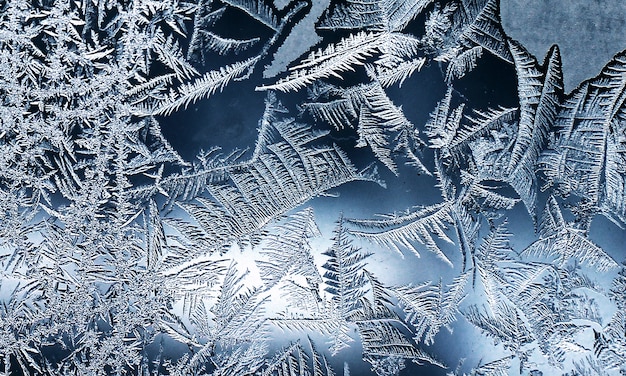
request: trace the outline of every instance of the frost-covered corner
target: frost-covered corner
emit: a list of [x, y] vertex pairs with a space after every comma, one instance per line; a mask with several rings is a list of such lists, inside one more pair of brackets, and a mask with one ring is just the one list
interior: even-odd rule
[[[553, 46], [541, 63], [501, 28], [498, 0], [332, 1], [315, 25], [320, 41], [276, 78], [263, 77], [263, 68], [272, 65], [280, 46], [313, 7], [306, 0], [277, 5], [268, 0], [130, 1], [37, 1], [0, 0], [0, 312], [0, 370], [6, 374], [330, 375], [368, 372], [383, 375], [419, 372], [458, 375], [618, 374], [626, 370], [626, 273], [623, 249], [595, 236], [598, 224], [611, 227], [621, 240], [626, 219], [625, 123], [626, 54], [618, 54], [593, 78], [565, 95], [559, 47]], [[211, 144], [186, 161], [162, 132], [169, 116], [209, 101], [227, 87], [249, 81], [257, 87], [244, 95], [265, 97], [265, 110], [259, 112], [257, 143], [225, 152]], [[376, 207], [388, 213], [369, 218], [350, 218], [337, 211], [333, 233], [321, 233], [315, 218], [316, 200], [354, 182], [389, 187], [404, 178], [431, 180], [436, 197], [418, 197], [401, 211]], [[476, 98], [467, 87], [484, 79], [482, 65], [509, 71], [515, 83], [513, 104], [500, 97]], [[381, 254], [413, 264], [416, 271], [441, 268], [439, 279], [424, 279], [419, 272], [404, 276], [403, 283], [390, 283], [370, 260]], [[442, 89], [424, 121], [403, 106], [397, 93], [411, 97], [434, 76]], [[448, 338], [472, 337], [475, 347], [439, 345]], [[512, 233], [518, 222], [530, 223], [528, 234]], [[245, 33], [235, 31], [237, 24], [246, 24]]]

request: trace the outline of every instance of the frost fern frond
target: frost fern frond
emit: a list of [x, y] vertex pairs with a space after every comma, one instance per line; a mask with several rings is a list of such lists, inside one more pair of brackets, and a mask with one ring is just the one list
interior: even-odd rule
[[247, 60], [223, 67], [218, 70], [209, 72], [192, 82], [181, 85], [175, 92], [169, 94], [167, 98], [156, 105], [152, 115], [169, 115], [176, 111], [211, 95], [218, 90], [221, 90], [233, 80], [240, 77], [254, 66], [258, 60], [258, 57], [254, 57]]
[[277, 90], [285, 92], [290, 91], [296, 91], [312, 83], [321, 78], [336, 77], [341, 79], [340, 72], [350, 71], [354, 71], [354, 66], [359, 65], [363, 65], [366, 58], [375, 54], [386, 40], [387, 34], [383, 33], [377, 33], [359, 32], [361, 33], [351, 35], [343, 39], [336, 44], [332, 44], [323, 50], [320, 49], [312, 53], [298, 65], [290, 68], [291, 74], [274, 84], [257, 87], [256, 90]]
[[426, 249], [434, 253], [442, 260], [452, 267], [451, 262], [442, 249], [436, 242], [432, 235], [453, 245], [453, 241], [445, 234], [449, 224], [455, 223], [451, 213], [453, 209], [453, 202], [445, 202], [426, 207], [420, 208], [414, 212], [401, 215], [395, 214], [384, 219], [376, 220], [368, 220], [348, 219], [347, 222], [368, 230], [364, 231], [350, 230], [353, 235], [394, 250], [401, 254], [400, 247], [410, 249], [418, 258], [420, 254], [413, 242], [416, 241], [424, 245]]

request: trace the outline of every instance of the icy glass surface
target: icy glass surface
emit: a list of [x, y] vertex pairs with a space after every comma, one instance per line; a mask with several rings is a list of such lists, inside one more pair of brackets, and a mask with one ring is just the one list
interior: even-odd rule
[[[553, 40], [544, 29], [574, 30], [562, 20], [580, 16], [581, 24], [617, 30], [626, 6], [615, 5], [604, 27], [600, 3], [574, 1], [554, 15], [541, 13], [542, 26], [522, 32], [510, 15], [524, 11], [518, 0], [502, 0], [509, 21], [502, 23], [500, 0], [0, 0], [0, 371], [7, 375], [570, 375], [619, 375], [626, 371], [626, 53], [616, 40], [601, 46], [612, 54], [592, 71], [576, 69], [572, 61], [576, 36], [565, 31]], [[545, 9], [529, 1], [526, 16]], [[597, 61], [596, 49], [587, 48], [589, 61]]]

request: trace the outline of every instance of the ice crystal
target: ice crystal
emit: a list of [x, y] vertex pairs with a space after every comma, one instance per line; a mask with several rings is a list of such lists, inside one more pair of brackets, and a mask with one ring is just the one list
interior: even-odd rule
[[[559, 47], [551, 47], [542, 63], [506, 34], [500, 23], [499, 0], [397, 0], [331, 1], [315, 26], [321, 41], [277, 78], [262, 78], [259, 66], [271, 66], [278, 47], [312, 8], [309, 2], [256, 0], [115, 0], [39, 1], [0, 1], [0, 367], [3, 374], [146, 375], [335, 375], [369, 371], [381, 376], [424, 372], [481, 375], [531, 374], [615, 374], [626, 371], [626, 274], [618, 248], [596, 235], [600, 226], [621, 234], [626, 223], [625, 54], [619, 52], [596, 77], [565, 95]], [[195, 111], [231, 87], [240, 94], [264, 97], [265, 109], [258, 112], [257, 143], [226, 152], [209, 144], [191, 161], [166, 130], [173, 115]], [[404, 180], [432, 188], [433, 196], [420, 190], [402, 210], [378, 196], [369, 209], [390, 214], [364, 218], [348, 203], [345, 217], [337, 207], [335, 229], [327, 235], [316, 216], [320, 200], [354, 199], [357, 185], [396, 192]], [[514, 100], [477, 98], [467, 86], [483, 74], [485, 64], [512, 75]], [[402, 276], [387, 272], [399, 256], [414, 269]], [[440, 88], [424, 98], [416, 95], [434, 74]], [[407, 97], [428, 105], [430, 116], [417, 115]], [[453, 351], [441, 351], [459, 339]]]

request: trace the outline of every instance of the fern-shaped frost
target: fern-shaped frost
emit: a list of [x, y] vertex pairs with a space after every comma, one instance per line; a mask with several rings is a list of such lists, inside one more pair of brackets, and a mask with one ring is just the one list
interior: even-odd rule
[[400, 215], [396, 214], [380, 220], [367, 220], [351, 219], [347, 222], [369, 230], [369, 231], [350, 230], [352, 234], [383, 246], [393, 249], [402, 254], [400, 247], [410, 249], [416, 256], [420, 256], [419, 249], [413, 244], [414, 240], [422, 244], [439, 258], [451, 266], [453, 265], [433, 236], [452, 244], [453, 242], [446, 233], [449, 225], [454, 222], [451, 215], [452, 203], [445, 202], [443, 203], [417, 209], [415, 212]]

